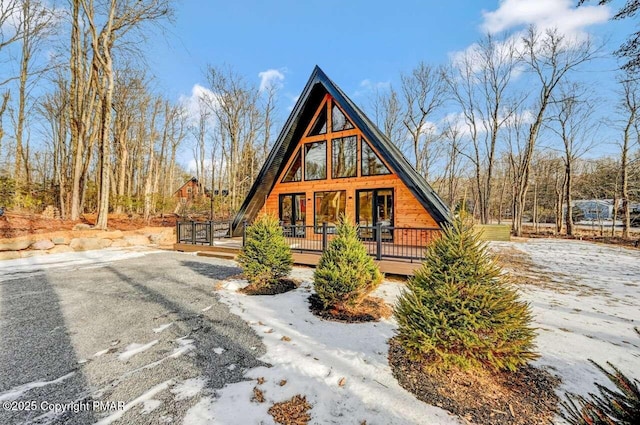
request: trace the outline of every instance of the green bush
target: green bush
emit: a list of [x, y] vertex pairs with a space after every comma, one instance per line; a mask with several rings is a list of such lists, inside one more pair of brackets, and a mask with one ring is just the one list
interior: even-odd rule
[[262, 215], [250, 226], [246, 230], [246, 237], [244, 247], [237, 258], [249, 282], [257, 288], [264, 288], [276, 284], [278, 280], [289, 274], [292, 268], [293, 261], [290, 248], [285, 239], [278, 221], [275, 217], [268, 215]]
[[[573, 394], [566, 394], [567, 401], [561, 402], [564, 411], [560, 414], [570, 425], [629, 425], [640, 424], [640, 382], [636, 379], [632, 380], [610, 363], [607, 363], [613, 371], [608, 371], [598, 364], [590, 360], [608, 379], [618, 391], [612, 390], [598, 383], [595, 384], [598, 390], [599, 394], [590, 393], [588, 398]], [[636, 332], [640, 334], [636, 327]]]
[[371, 291], [375, 289], [382, 281], [382, 275], [371, 257], [367, 253], [366, 249], [358, 237], [358, 227], [350, 223], [343, 215], [336, 227], [336, 234], [321, 257], [314, 273], [314, 290], [325, 308], [332, 307], [339, 309], [352, 308], [357, 307]]
[[528, 304], [518, 301], [517, 292], [511, 287], [501, 269], [489, 255], [486, 245], [482, 243], [470, 224], [459, 218], [445, 229], [442, 236], [428, 246], [422, 266], [409, 281], [406, 289], [400, 297], [394, 309], [394, 314], [399, 324], [398, 339], [412, 360], [426, 361], [427, 368], [433, 371], [445, 371], [453, 367], [464, 369], [480, 367], [495, 370], [514, 370], [537, 356], [533, 351], [534, 330], [530, 326], [531, 314]]

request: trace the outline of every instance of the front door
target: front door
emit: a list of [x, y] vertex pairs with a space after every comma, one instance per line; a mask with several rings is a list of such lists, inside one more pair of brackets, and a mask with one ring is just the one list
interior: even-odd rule
[[382, 235], [382, 241], [392, 241], [394, 235], [388, 227], [393, 227], [393, 189], [376, 189], [374, 190], [360, 190], [356, 191], [356, 212], [358, 225], [361, 227], [361, 237], [364, 239], [375, 239], [375, 233], [373, 229], [379, 222], [383, 226]]
[[306, 221], [306, 196], [303, 192], [296, 194], [284, 194], [279, 196], [279, 215], [280, 221], [284, 228], [285, 236], [296, 237], [305, 237], [306, 231], [305, 227]]

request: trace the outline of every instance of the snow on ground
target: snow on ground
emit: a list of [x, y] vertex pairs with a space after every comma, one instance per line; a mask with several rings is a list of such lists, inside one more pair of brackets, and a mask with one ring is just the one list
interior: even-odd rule
[[161, 251], [145, 247], [129, 247], [127, 248], [108, 248], [101, 250], [52, 254], [42, 255], [12, 260], [8, 260], [0, 261], [0, 282], [13, 279], [17, 276], [24, 277], [32, 276], [52, 268], [70, 267], [77, 269], [87, 269], [104, 266], [106, 264], [116, 261], [141, 257], [151, 253], [160, 252]]
[[606, 379], [587, 359], [591, 359], [604, 366], [610, 362], [632, 377], [640, 378], [640, 336], [634, 332], [634, 327], [640, 328], [640, 251], [626, 248], [585, 242], [547, 239], [537, 239], [522, 243], [491, 243], [496, 249], [511, 247], [528, 254], [533, 262], [533, 269], [530, 273], [543, 276], [551, 282], [546, 284], [526, 285], [520, 286], [522, 297], [531, 304], [535, 323], [538, 328], [537, 347], [542, 356], [535, 363], [562, 377], [561, 392], [568, 391], [585, 395], [595, 390], [593, 382], [607, 383]]
[[[267, 411], [274, 403], [287, 400], [297, 394], [305, 395], [311, 406], [312, 423], [340, 424], [344, 423], [391, 424], [419, 423], [440, 424], [460, 423], [457, 419], [440, 409], [421, 402], [400, 387], [392, 376], [387, 361], [387, 340], [394, 335], [395, 323], [390, 319], [379, 323], [347, 324], [319, 320], [309, 312], [307, 299], [312, 289], [312, 269], [295, 268], [292, 276], [304, 282], [298, 290], [274, 296], [246, 296], [235, 291], [246, 283], [235, 279], [225, 281], [220, 292], [222, 299], [263, 337], [268, 353], [260, 359], [274, 366], [246, 370], [247, 381], [226, 386], [215, 395], [205, 395], [189, 412], [184, 421], [185, 425], [241, 423], [274, 424]], [[605, 383], [602, 376], [586, 359], [593, 359], [602, 364], [609, 361], [635, 377], [640, 367], [640, 339], [632, 329], [640, 324], [640, 251], [581, 242], [554, 240], [533, 240], [525, 243], [493, 243], [496, 249], [515, 249], [529, 255], [533, 263], [530, 273], [543, 276], [549, 283], [524, 284], [520, 286], [522, 297], [531, 304], [538, 333], [537, 345], [541, 356], [535, 363], [562, 378], [559, 394], [569, 391], [585, 394], [594, 390], [593, 380]], [[376, 294], [392, 304], [403, 287], [402, 283], [385, 281]], [[251, 402], [254, 387], [260, 388], [266, 398], [264, 403]], [[260, 386], [257, 378], [265, 378]]]
[[[443, 410], [420, 402], [399, 386], [393, 377], [387, 361], [387, 340], [394, 335], [395, 324], [389, 320], [378, 323], [346, 324], [320, 320], [309, 312], [307, 299], [311, 293], [312, 269], [295, 268], [292, 276], [303, 281], [302, 286], [294, 291], [274, 296], [246, 296], [235, 291], [247, 282], [226, 280], [220, 293], [233, 312], [242, 316], [264, 340], [268, 353], [260, 359], [274, 366], [249, 369], [244, 376], [251, 380], [230, 385], [218, 392], [217, 398], [204, 396], [185, 419], [185, 424], [274, 423], [267, 411], [274, 403], [287, 400], [297, 394], [305, 395], [312, 408], [312, 423], [335, 424], [353, 423], [382, 424], [411, 424], [415, 423], [448, 424], [460, 424], [456, 418]], [[392, 301], [400, 290], [400, 284], [387, 282], [374, 294]], [[259, 377], [266, 381], [258, 386], [264, 393], [265, 403], [250, 402]]]

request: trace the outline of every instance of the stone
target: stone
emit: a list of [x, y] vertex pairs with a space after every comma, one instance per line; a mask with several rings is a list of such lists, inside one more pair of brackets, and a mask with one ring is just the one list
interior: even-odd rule
[[124, 240], [122, 239], [118, 239], [113, 241], [112, 242], [111, 247], [114, 248], [126, 247], [130, 245]]
[[65, 237], [54, 237], [50, 240], [56, 245], [68, 245], [70, 241], [70, 239]]
[[0, 260], [9, 260], [21, 258], [20, 252], [16, 251], [2, 251], [4, 252], [0, 252]]
[[116, 231], [107, 231], [96, 233], [96, 237], [103, 239], [120, 239], [124, 236], [123, 235], [122, 231], [118, 230], [114, 230]]
[[54, 247], [55, 245], [51, 240], [47, 239], [42, 239], [44, 240], [39, 240], [30, 245], [30, 249], [35, 250], [48, 250]]
[[21, 258], [27, 258], [44, 255], [48, 254], [48, 252], [47, 251], [37, 250], [23, 250], [25, 251], [20, 251], [20, 254]]
[[93, 227], [91, 225], [83, 223], [79, 223], [75, 225], [74, 225], [73, 229], [74, 231], [85, 230], [89, 230]]
[[74, 251], [83, 251], [103, 249], [112, 245], [112, 241], [108, 239], [92, 238], [73, 238], [69, 245]]
[[150, 243], [149, 238], [143, 235], [134, 235], [130, 236], [126, 236], [123, 238], [127, 243], [130, 246], [144, 246], [149, 244]]
[[64, 253], [73, 252], [74, 250], [70, 246], [66, 245], [57, 245], [47, 251], [50, 254]]
[[18, 251], [27, 249], [33, 242], [32, 240], [18, 240], [20, 241], [15, 241], [4, 243], [0, 243], [0, 251]]

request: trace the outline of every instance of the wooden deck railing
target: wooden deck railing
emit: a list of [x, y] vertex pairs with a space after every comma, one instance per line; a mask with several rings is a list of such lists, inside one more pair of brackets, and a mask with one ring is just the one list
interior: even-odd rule
[[[419, 228], [384, 226], [379, 225], [372, 227], [359, 227], [359, 235], [369, 254], [379, 260], [386, 259], [393, 259], [413, 261], [421, 261], [424, 257], [425, 247], [441, 235], [440, 228]], [[176, 234], [177, 243], [184, 244], [210, 246], [215, 245], [215, 241], [232, 238], [231, 221], [182, 221], [177, 223]], [[324, 251], [335, 234], [335, 228], [324, 223], [319, 226], [283, 226], [283, 232], [289, 245], [294, 252], [320, 253]]]
[[231, 221], [205, 221], [201, 222], [193, 221], [178, 221], [176, 224], [176, 235], [177, 243], [196, 245], [206, 245], [213, 246], [216, 239], [223, 239], [231, 237]]

